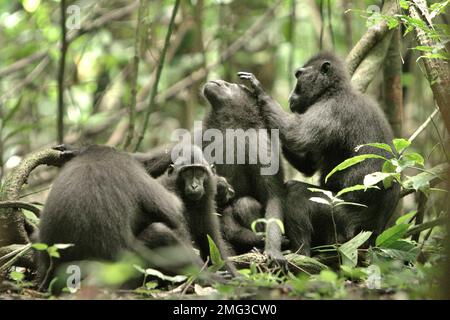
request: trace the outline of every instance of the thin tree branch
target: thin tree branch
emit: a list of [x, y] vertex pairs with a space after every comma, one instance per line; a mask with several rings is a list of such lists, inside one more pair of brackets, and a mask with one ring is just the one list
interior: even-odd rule
[[444, 225], [446, 223], [446, 219], [443, 217], [430, 221], [426, 222], [416, 226], [412, 227], [406, 232], [405, 236], [407, 237], [412, 235], [419, 234], [423, 231], [428, 229], [433, 228], [440, 225]]
[[[69, 44], [83, 35], [97, 30], [109, 24], [113, 21], [122, 19], [134, 11], [138, 5], [139, 2], [137, 0], [129, 5], [113, 10], [109, 11], [105, 14], [90, 21], [85, 22], [81, 29], [68, 32], [66, 41]], [[45, 49], [38, 52], [34, 53], [27, 57], [25, 57], [2, 69], [0, 69], [0, 78], [8, 76], [23, 69], [34, 62], [45, 58], [49, 58], [49, 49]], [[60, 48], [61, 42], [56, 45]]]
[[[259, 33], [269, 25], [268, 21], [273, 19], [276, 9], [278, 8], [282, 1], [278, 0], [272, 7], [267, 10], [265, 14], [258, 19], [242, 36], [235, 41], [224, 51], [222, 53], [217, 61], [209, 63], [206, 67], [193, 72], [188, 76], [179, 81], [160, 94], [157, 95], [156, 99], [156, 103], [159, 104], [175, 96], [204, 78], [210, 71], [227, 60], [243, 47]], [[139, 103], [138, 105], [138, 111], [139, 109]]]
[[141, 52], [142, 30], [141, 31], [144, 16], [146, 16], [147, 12], [147, 0], [140, 0], [140, 5], [139, 5], [137, 22], [135, 34], [134, 53], [132, 69], [131, 80], [131, 95], [129, 107], [128, 109], [129, 117], [126, 140], [124, 145], [124, 149], [128, 149], [132, 141], [134, 136], [135, 124], [136, 105], [137, 87], [137, 82], [139, 69], [140, 53]]
[[67, 49], [68, 45], [66, 39], [66, 0], [61, 0], [60, 5], [60, 10], [61, 16], [60, 20], [61, 38], [60, 56], [58, 76], [58, 93], [57, 132], [57, 140], [59, 144], [62, 144], [64, 139], [64, 84], [65, 64]]
[[292, 73], [288, 73], [288, 79], [291, 86], [292, 87], [294, 83], [294, 77], [291, 75], [294, 70], [295, 48], [296, 48], [295, 44], [296, 26], [297, 19], [296, 16], [297, 1], [295, 0], [291, 0], [291, 4], [290, 23], [290, 31], [289, 36], [290, 48], [288, 66], [288, 70]]
[[164, 64], [165, 57], [168, 49], [173, 28], [176, 16], [180, 2], [180, 0], [175, 0], [175, 2], [168, 28], [162, 53], [160, 57], [159, 63], [157, 68], [155, 82], [151, 94], [149, 104], [146, 110], [144, 117], [144, 123], [142, 128], [141, 133], [138, 138], [134, 151], [138, 150], [146, 132], [151, 112], [154, 106], [156, 96], [159, 82], [161, 74]]
[[[352, 75], [364, 59], [368, 54], [375, 46], [378, 43], [384, 39], [389, 29], [388, 28], [387, 22], [383, 20], [379, 23], [369, 28], [353, 48], [348, 55], [346, 59], [346, 62], [349, 73]], [[386, 0], [383, 6], [382, 14], [387, 15], [393, 15], [399, 12], [398, 4], [396, 0]]]

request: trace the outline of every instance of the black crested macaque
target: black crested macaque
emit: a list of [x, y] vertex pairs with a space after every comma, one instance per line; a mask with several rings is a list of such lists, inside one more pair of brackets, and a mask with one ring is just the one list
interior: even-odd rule
[[199, 249], [202, 259], [206, 262], [210, 254], [210, 249], [207, 235], [209, 235], [218, 248], [227, 269], [234, 276], [239, 276], [238, 272], [234, 266], [228, 259], [228, 252], [220, 231], [219, 218], [216, 213], [216, 207], [215, 198], [217, 194], [217, 187], [220, 182], [220, 189], [225, 188], [227, 190], [221, 190], [221, 196], [226, 198], [231, 196], [232, 190], [223, 178], [216, 176], [212, 166], [207, 162], [200, 147], [193, 145], [183, 145], [181, 152], [170, 166], [165, 175], [160, 178], [161, 183], [180, 197], [184, 204], [185, 210], [185, 218], [192, 238]]
[[[54, 182], [41, 216], [38, 241], [50, 245], [61, 243], [75, 245], [60, 252], [61, 258], [53, 260], [53, 270], [48, 271], [50, 266], [47, 254], [40, 252], [38, 258], [39, 262], [38, 279], [42, 283], [41, 288], [46, 288], [57, 266], [68, 262], [86, 260], [98, 260], [109, 261], [118, 259], [120, 254], [129, 251], [142, 255], [142, 248], [154, 248], [168, 244], [169, 238], [172, 245], [177, 244], [185, 256], [187, 265], [194, 264], [201, 268], [203, 263], [189, 245], [190, 239], [183, 213], [184, 207], [179, 198], [146, 173], [142, 165], [127, 154], [116, 150], [110, 147], [94, 145], [76, 150], [65, 150], [63, 145], [62, 152], [76, 155], [73, 159], [67, 162]], [[155, 261], [147, 261], [151, 267], [159, 267]], [[186, 265], [172, 271], [178, 273]], [[141, 257], [147, 260], [148, 256]]]
[[218, 210], [225, 207], [229, 204], [231, 203], [235, 196], [235, 192], [233, 188], [224, 177], [216, 175], [217, 187], [217, 193], [215, 199]]
[[233, 251], [233, 254], [242, 254], [251, 251], [253, 248], [264, 249], [264, 237], [260, 234], [254, 233], [251, 229], [251, 225], [253, 221], [261, 217], [263, 208], [259, 202], [250, 197], [241, 197], [234, 202], [235, 191], [224, 177], [217, 176], [217, 192], [216, 199], [217, 211], [221, 216], [221, 228], [224, 239], [229, 246], [229, 251]]
[[263, 209], [260, 203], [251, 197], [241, 197], [231, 204], [223, 208], [221, 213], [222, 217], [222, 228], [225, 240], [231, 245], [236, 254], [242, 254], [251, 251], [253, 248], [264, 249], [264, 237], [260, 234], [255, 233], [251, 229], [252, 222], [260, 218], [263, 213]]
[[[257, 98], [259, 107], [269, 128], [279, 128], [283, 153], [290, 164], [306, 175], [313, 175], [317, 170], [321, 173], [320, 188], [329, 190], [335, 193], [347, 187], [362, 183], [365, 176], [376, 171], [380, 171], [383, 161], [379, 159], [366, 160], [333, 175], [325, 183], [325, 177], [337, 165], [346, 159], [362, 153], [375, 153], [390, 158], [389, 154], [378, 148], [365, 147], [356, 152], [355, 146], [373, 142], [391, 143], [393, 136], [392, 131], [381, 109], [369, 98], [353, 89], [343, 62], [333, 54], [324, 52], [313, 57], [302, 67], [295, 71], [297, 83], [288, 100], [292, 114], [285, 112], [278, 103], [265, 93], [259, 82], [252, 74], [244, 72], [237, 73], [240, 78], [249, 81]], [[287, 183], [288, 190], [286, 220], [286, 233], [294, 249], [301, 248], [306, 252], [313, 246], [336, 242], [329, 206], [309, 201], [310, 196], [320, 196], [306, 189], [312, 186], [299, 182], [292, 181]], [[386, 190], [380, 183], [380, 190], [371, 189], [365, 192], [361, 191], [347, 193], [341, 197], [346, 201], [364, 204], [367, 208], [351, 206], [339, 206], [334, 209], [334, 217], [337, 229], [338, 242], [346, 241], [363, 230], [374, 231], [373, 239], [383, 230], [398, 201], [399, 195], [399, 187], [396, 183]]]
[[[236, 193], [235, 197], [236, 201], [243, 197], [251, 197], [260, 204], [263, 209], [259, 213], [258, 217], [266, 219], [271, 222], [267, 224], [264, 250], [271, 261], [284, 266], [286, 262], [281, 252], [282, 234], [277, 223], [273, 223], [273, 219], [278, 219], [284, 222], [283, 214], [284, 210], [283, 204], [285, 192], [283, 181], [283, 171], [280, 162], [278, 170], [272, 174], [262, 175], [261, 170], [264, 166], [258, 156], [261, 151], [271, 150], [279, 160], [278, 150], [272, 150], [269, 145], [270, 131], [266, 137], [259, 137], [258, 143], [245, 139], [243, 145], [239, 145], [239, 141], [234, 145], [235, 136], [229, 137], [226, 133], [227, 129], [241, 130], [241, 133], [249, 130], [265, 130], [266, 126], [260, 112], [256, 107], [256, 100], [253, 93], [243, 85], [234, 84], [219, 80], [206, 82], [203, 89], [203, 94], [211, 106], [211, 110], [206, 116], [203, 123], [203, 131], [210, 129], [219, 130], [223, 136], [223, 162], [207, 160], [215, 163], [219, 175], [224, 176], [233, 187]], [[237, 149], [244, 147], [246, 163], [237, 163], [236, 158]], [[255, 243], [258, 237], [249, 230], [246, 234], [251, 237], [247, 243]], [[225, 234], [234, 232], [233, 225], [224, 226]], [[231, 163], [224, 160], [234, 152], [234, 159]], [[209, 145], [208, 141], [202, 140], [204, 153]], [[240, 216], [242, 212], [233, 211], [233, 217]], [[246, 248], [235, 247], [235, 251], [239, 252]], [[227, 150], [227, 145], [233, 145], [234, 150]], [[236, 223], [236, 220], [226, 219], [222, 222], [232, 221]], [[239, 226], [238, 222], [234, 226]]]

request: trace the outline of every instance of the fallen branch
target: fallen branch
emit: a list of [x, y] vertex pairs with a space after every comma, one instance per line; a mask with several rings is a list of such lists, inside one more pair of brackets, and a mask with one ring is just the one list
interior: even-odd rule
[[35, 262], [34, 251], [31, 250], [31, 243], [24, 245], [11, 245], [6, 247], [0, 248], [0, 275], [3, 275], [13, 264], [17, 265], [30, 268], [35, 268]]
[[[60, 166], [68, 160], [58, 151], [51, 149], [45, 149], [31, 154], [24, 159], [6, 178], [0, 194], [0, 201], [20, 201], [20, 191], [22, 187], [27, 181], [29, 175], [34, 169], [40, 165], [45, 165]], [[7, 246], [13, 244], [25, 244], [30, 242], [25, 227], [24, 215], [16, 208], [0, 208], [0, 247]]]
[[[285, 255], [289, 268], [294, 272], [301, 271], [310, 274], [315, 273], [319, 273], [320, 271], [328, 268], [327, 266], [316, 259], [306, 256], [293, 253]], [[260, 266], [266, 266], [268, 261], [267, 260], [267, 256], [255, 250], [254, 251], [236, 256], [229, 257], [229, 260], [236, 264], [238, 267], [245, 268], [252, 264], [256, 264]]]
[[0, 204], [0, 208], [13, 208], [24, 209], [32, 212], [38, 216], [40, 215], [40, 209], [30, 203], [22, 201], [1, 201]]

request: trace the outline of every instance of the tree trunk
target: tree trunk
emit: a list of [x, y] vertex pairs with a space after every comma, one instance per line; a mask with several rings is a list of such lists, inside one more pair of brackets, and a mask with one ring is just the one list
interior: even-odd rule
[[[448, 133], [450, 134], [450, 87], [449, 62], [439, 59], [421, 59], [425, 67], [425, 71], [432, 91], [437, 104], [439, 108]], [[422, 0], [414, 0], [413, 3], [422, 9], [420, 14], [415, 5], [409, 5], [409, 14], [411, 18], [420, 20], [429, 25], [428, 21], [431, 21], [428, 11], [426, 1]], [[431, 47], [435, 46], [435, 42], [420, 28], [415, 28], [416, 39], [419, 45]]]
[[383, 67], [383, 74], [384, 78], [383, 87], [384, 103], [385, 111], [394, 133], [394, 137], [402, 137], [403, 109], [403, 100], [402, 83], [401, 79], [402, 75], [402, 63], [400, 53], [400, 29], [394, 31], [389, 48], [388, 49]]

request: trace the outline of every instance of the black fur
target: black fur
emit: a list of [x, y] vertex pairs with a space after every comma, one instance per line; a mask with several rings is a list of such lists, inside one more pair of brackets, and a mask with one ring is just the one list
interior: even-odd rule
[[[256, 106], [256, 100], [252, 92], [244, 86], [219, 80], [207, 82], [203, 90], [204, 95], [211, 106], [211, 110], [204, 119], [203, 129], [218, 129], [225, 135], [225, 129], [266, 129], [264, 120]], [[259, 217], [279, 219], [284, 222], [283, 215], [284, 210], [283, 203], [284, 199], [283, 172], [281, 165], [278, 172], [274, 175], [261, 175], [260, 170], [263, 166], [258, 159], [254, 159], [257, 164], [249, 164], [250, 160], [244, 164], [216, 164], [218, 174], [225, 177], [233, 187], [236, 193], [235, 197], [237, 200], [243, 197], [251, 197], [261, 204], [263, 210], [259, 213]], [[281, 253], [282, 234], [280, 229], [276, 223], [270, 223], [267, 227], [265, 246], [265, 251], [269, 258], [279, 263], [286, 263]], [[258, 145], [246, 141], [246, 160], [252, 155], [251, 148], [257, 148], [252, 150], [257, 152]], [[239, 233], [234, 227], [241, 224], [235, 223], [224, 227], [226, 231]], [[252, 244], [256, 241], [253, 234], [246, 232], [250, 237], [244, 241]], [[210, 142], [204, 141], [203, 150]], [[246, 248], [237, 247], [236, 252]], [[227, 149], [224, 146], [224, 160]], [[235, 211], [232, 216], [240, 216]], [[229, 216], [224, 222], [231, 221]], [[222, 143], [227, 144], [226, 137]], [[265, 145], [266, 141], [259, 145]]]
[[[127, 251], [142, 253], [140, 247], [159, 247], [159, 239], [170, 237], [184, 248], [189, 248], [190, 239], [183, 214], [183, 204], [176, 195], [166, 190], [159, 182], [147, 175], [143, 167], [129, 155], [104, 146], [90, 146], [76, 151], [77, 156], [65, 164], [59, 175], [55, 180], [43, 210], [40, 223], [39, 241], [51, 245], [57, 243], [69, 243], [75, 246], [60, 251], [61, 257], [54, 260], [55, 266], [72, 261], [89, 260], [104, 260], [109, 261], [117, 259], [119, 255]], [[45, 276], [50, 265], [46, 253], [40, 253], [38, 277], [45, 288], [53, 273], [51, 269], [49, 277]], [[195, 257], [194, 251], [185, 252], [189, 261], [201, 266], [201, 260]], [[163, 232], [164, 236], [160, 235], [149, 240], [156, 229]], [[165, 225], [170, 235], [159, 225]]]
[[[334, 167], [346, 159], [362, 153], [374, 153], [389, 157], [388, 153], [380, 149], [365, 147], [356, 152], [354, 147], [371, 142], [381, 142], [391, 144], [393, 136], [392, 131], [384, 115], [375, 102], [353, 89], [344, 65], [336, 56], [330, 53], [321, 53], [310, 59], [302, 68], [295, 71], [297, 83], [289, 99], [291, 114], [286, 112], [269, 96], [264, 91], [259, 82], [251, 73], [239, 73], [241, 78], [250, 81], [258, 100], [258, 104], [268, 127], [279, 128], [283, 151], [286, 158], [296, 169], [307, 175], [313, 175], [317, 170], [321, 173], [320, 187], [335, 192], [347, 187], [362, 183], [365, 175], [381, 170], [383, 160], [375, 159], [368, 160], [335, 174], [325, 183], [325, 177]], [[286, 231], [294, 249], [302, 247], [305, 252], [309, 252], [309, 246], [336, 242], [329, 207], [309, 201], [310, 196], [320, 196], [307, 190], [310, 186], [299, 182], [288, 182], [288, 189]], [[375, 235], [382, 231], [398, 200], [399, 192], [398, 184], [388, 189], [362, 191], [347, 193], [342, 198], [347, 201], [355, 202], [367, 205], [368, 209], [351, 206], [340, 206], [335, 209], [334, 215], [340, 241], [348, 240], [362, 230], [374, 231]]]
[[[230, 189], [228, 185], [224, 179], [215, 175], [210, 165], [203, 156], [202, 150], [198, 146], [192, 145], [183, 147], [185, 154], [178, 157], [171, 166], [165, 175], [160, 178], [161, 183], [166, 186], [169, 190], [173, 190], [182, 200], [185, 206], [185, 215], [191, 236], [199, 249], [202, 258], [205, 262], [210, 254], [210, 249], [207, 235], [210, 236], [218, 248], [229, 272], [236, 277], [238, 273], [233, 264], [229, 261], [226, 246], [222, 238], [219, 221], [216, 211], [215, 196], [216, 198], [218, 181], [220, 181], [221, 187]], [[225, 197], [227, 196], [226, 192], [222, 191]]]

